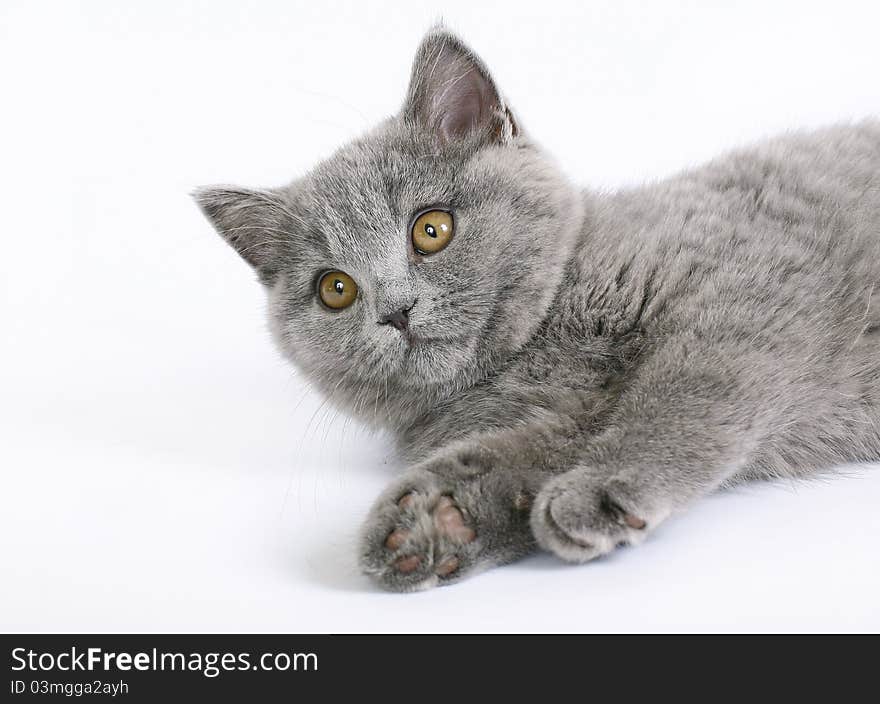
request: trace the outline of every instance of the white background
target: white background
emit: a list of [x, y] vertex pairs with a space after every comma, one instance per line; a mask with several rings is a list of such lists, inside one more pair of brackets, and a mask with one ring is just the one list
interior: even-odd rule
[[524, 124], [585, 186], [608, 188], [660, 177], [734, 146], [791, 127], [809, 126], [880, 113], [880, 14], [875, 3], [546, 2], [278, 2], [4, 2], [0, 3], [0, 467], [0, 628], [9, 631], [310, 631], [877, 630], [880, 626], [880, 472], [873, 467], [846, 470], [847, 478], [749, 487], [711, 498], [663, 527], [643, 546], [579, 568], [542, 555], [451, 587], [415, 595], [381, 594], [356, 572], [352, 539], [372, 498], [397, 471], [386, 442], [326, 408], [273, 352], [264, 326], [262, 292], [248, 268], [210, 229], [186, 194], [197, 185], [219, 182], [264, 186], [282, 184], [400, 106], [413, 53], [423, 31], [441, 15], [485, 57]]

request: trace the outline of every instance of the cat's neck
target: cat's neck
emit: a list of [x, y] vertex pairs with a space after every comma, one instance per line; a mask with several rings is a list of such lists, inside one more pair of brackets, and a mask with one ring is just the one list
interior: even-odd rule
[[[572, 232], [567, 246], [568, 254], [557, 264], [557, 269], [549, 279], [552, 283], [545, 305], [528, 320], [519, 320], [518, 324], [528, 327], [528, 332], [516, 347], [500, 353], [496, 350], [484, 350], [481, 357], [485, 364], [469, 369], [449, 385], [424, 388], [414, 387], [407, 392], [390, 395], [386, 404], [378, 408], [374, 424], [396, 436], [401, 450], [406, 456], [416, 434], [422, 438], [417, 444], [420, 448], [434, 443], [424, 439], [433, 418], [452, 415], [459, 404], [478, 403], [497, 386], [496, 382], [521, 362], [523, 354], [530, 354], [537, 348], [547, 344], [549, 328], [570, 315], [572, 282], [583, 268], [583, 252], [599, 235], [596, 231], [596, 209], [601, 200], [594, 194], [583, 190], [580, 195], [580, 209], [572, 221]], [[452, 429], [447, 427], [438, 433], [437, 442], [445, 442], [460, 431], [466, 435], [467, 428]]]

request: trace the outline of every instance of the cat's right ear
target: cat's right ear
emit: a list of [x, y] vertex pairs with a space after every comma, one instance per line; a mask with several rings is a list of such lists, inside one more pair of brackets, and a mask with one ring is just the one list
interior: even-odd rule
[[271, 191], [246, 189], [229, 186], [212, 186], [196, 189], [192, 195], [200, 209], [218, 232], [259, 275], [262, 283], [270, 284], [277, 273], [280, 252], [279, 247], [289, 226], [287, 209], [279, 194]]
[[484, 62], [456, 36], [441, 26], [429, 32], [422, 41], [414, 60], [408, 93], [403, 112], [404, 120], [432, 131], [437, 139], [443, 144], [475, 137], [485, 143], [503, 144], [516, 137], [519, 131], [510, 109], [506, 106]]

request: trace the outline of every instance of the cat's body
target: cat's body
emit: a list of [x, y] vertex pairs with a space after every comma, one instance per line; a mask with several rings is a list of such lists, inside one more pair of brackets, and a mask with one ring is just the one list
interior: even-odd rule
[[[777, 412], [784, 417], [790, 408], [798, 409], [796, 422], [786, 418], [786, 456], [752, 458], [770, 475], [787, 475], [809, 470], [822, 442], [828, 441], [827, 456], [839, 461], [880, 457], [880, 431], [859, 438], [862, 426], [880, 427], [880, 298], [872, 295], [880, 276], [880, 122], [782, 137], [732, 154], [662, 182], [609, 195], [584, 194], [585, 215], [576, 247], [543, 325], [517, 354], [479, 383], [427, 411], [425, 415], [396, 427], [405, 454], [413, 459], [472, 432], [507, 428], [536, 412], [558, 412], [579, 395], [578, 414], [604, 416], [648, 357], [677, 346], [683, 364], [689, 346], [703, 349], [710, 345], [721, 355], [715, 375], [724, 384], [726, 366], [738, 367], [746, 385], [758, 384], [766, 394], [768, 367], [759, 359], [765, 355], [780, 378], [772, 393]], [[765, 440], [781, 441], [768, 417]]]
[[[480, 62], [449, 34], [430, 34], [419, 53], [405, 112], [288, 189], [258, 193], [224, 189], [203, 192], [200, 203], [216, 225], [259, 271], [270, 292], [273, 328], [281, 348], [336, 403], [369, 422], [391, 430], [412, 469], [379, 499], [365, 529], [361, 553], [363, 568], [391, 589], [414, 589], [454, 580], [478, 568], [506, 562], [541, 546], [571, 561], [587, 561], [623, 543], [637, 543], [666, 517], [720, 486], [750, 478], [803, 475], [845, 462], [880, 459], [880, 294], [873, 296], [880, 273], [880, 124], [870, 123], [784, 137], [731, 155], [660, 183], [608, 195], [582, 194], [568, 184], [517, 126]], [[292, 272], [342, 266], [361, 284], [358, 301], [368, 313], [314, 309], [314, 290]], [[429, 256], [406, 249], [406, 231], [414, 212], [439, 204], [456, 216], [456, 233], [445, 251]], [[320, 254], [305, 254], [301, 233], [288, 247], [278, 235], [312, 228]], [[381, 315], [401, 308], [403, 339]], [[462, 96], [449, 94], [470, 81]]]

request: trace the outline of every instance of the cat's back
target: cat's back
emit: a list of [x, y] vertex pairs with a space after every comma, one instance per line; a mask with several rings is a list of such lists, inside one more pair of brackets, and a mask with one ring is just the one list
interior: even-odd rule
[[[792, 134], [739, 150], [661, 182], [599, 198], [588, 197], [591, 217], [559, 302], [568, 317], [603, 315], [623, 332], [705, 324], [716, 327], [742, 320], [749, 329], [760, 328], [771, 314], [783, 308], [827, 313], [829, 307], [850, 305], [880, 278], [880, 122], [871, 122]], [[731, 317], [724, 324], [708, 312], [720, 310]]]
[[[876, 235], [880, 205], [880, 122], [872, 120], [853, 125], [839, 125], [813, 131], [794, 132], [733, 151], [699, 168], [688, 171], [650, 189], [663, 208], [685, 213], [702, 214], [710, 224], [715, 220], [737, 230], [754, 247], [766, 246], [771, 250], [781, 241], [796, 240], [804, 245], [832, 243], [846, 246], [862, 238], [871, 243], [880, 240]], [[722, 239], [730, 233], [709, 227], [704, 230], [708, 244], [719, 233]]]

